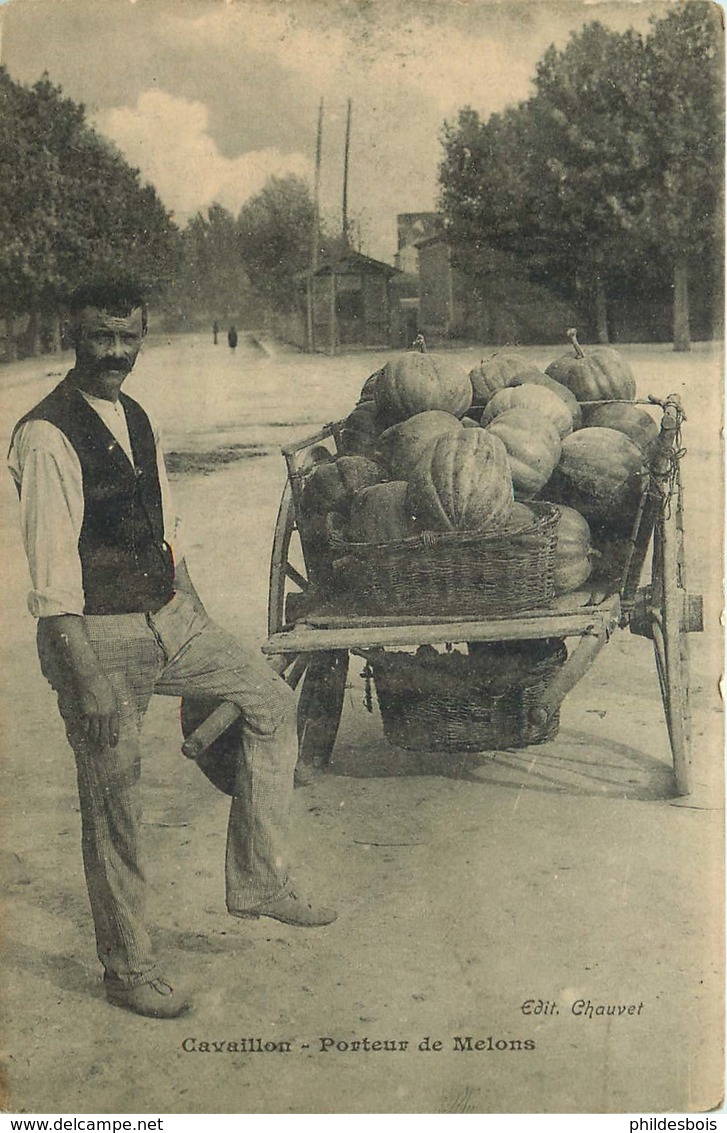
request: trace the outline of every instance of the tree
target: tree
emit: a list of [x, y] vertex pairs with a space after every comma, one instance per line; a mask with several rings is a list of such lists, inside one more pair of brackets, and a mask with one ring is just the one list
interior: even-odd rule
[[539, 222], [530, 174], [530, 155], [534, 143], [532, 118], [527, 103], [482, 120], [470, 106], [460, 111], [456, 127], [445, 123], [443, 134], [445, 156], [440, 166], [440, 207], [443, 214], [445, 230], [455, 244], [468, 247], [474, 256], [473, 268], [478, 255], [488, 259], [492, 247], [512, 253], [534, 256], [533, 240], [538, 238]]
[[715, 279], [714, 291], [720, 290], [723, 144], [723, 78], [722, 35], [716, 6], [700, 0], [676, 4], [664, 19], [652, 21], [652, 32], [644, 39], [631, 30], [619, 35], [595, 21], [572, 35], [563, 51], [550, 47], [537, 66], [533, 98], [482, 123], [474, 110], [461, 110], [457, 126], [444, 129], [445, 156], [440, 169], [441, 203], [447, 232], [464, 246], [475, 271], [488, 246], [518, 254], [534, 278], [573, 296], [590, 295], [598, 338], [608, 340], [607, 302], [609, 287], [642, 294], [664, 291], [662, 276], [672, 274], [675, 349], [689, 349], [688, 277], [695, 266]]
[[637, 112], [643, 67], [643, 44], [640, 37], [629, 31], [621, 35], [594, 21], [572, 36], [564, 51], [558, 52], [551, 46], [538, 65], [535, 80], [536, 93], [527, 110], [532, 118], [529, 176], [539, 228], [541, 255], [554, 266], [557, 274], [571, 274], [577, 289], [590, 295], [599, 341], [608, 341], [607, 296], [608, 284], [616, 272], [622, 273], [633, 267], [637, 253], [633, 237], [634, 218], [638, 207], [638, 192], [645, 166], [643, 129]]
[[[312, 235], [316, 221], [315, 205], [307, 183], [296, 175], [270, 177], [261, 191], [243, 205], [238, 218], [238, 247], [251, 282], [260, 295], [276, 310], [285, 312], [294, 308], [297, 289], [296, 280], [310, 268]], [[318, 241], [324, 251], [325, 239]]]
[[168, 280], [174, 266], [176, 230], [152, 187], [140, 183], [139, 175], [107, 141], [86, 124], [84, 107], [63, 96], [61, 90], [44, 77], [30, 89], [13, 82], [0, 67], [0, 146], [4, 159], [0, 165], [0, 308], [7, 317], [29, 312], [34, 320], [44, 311], [57, 311], [79, 280], [104, 273], [133, 275], [151, 291], [160, 289]]
[[56, 208], [60, 175], [56, 155], [40, 140], [34, 100], [30, 92], [11, 81], [4, 68], [0, 68], [0, 151], [4, 155], [0, 167], [0, 311], [6, 316], [8, 349], [14, 354], [16, 349], [15, 317], [29, 311], [41, 295], [61, 282], [55, 263], [54, 243], [57, 235]]
[[181, 233], [179, 263], [172, 288], [168, 291], [166, 305], [185, 315], [203, 312], [210, 322], [218, 318], [239, 317], [243, 307], [249, 309], [254, 303], [251, 294], [251, 285], [244, 267], [238, 241], [238, 230], [234, 216], [217, 202], [208, 207], [206, 214], [197, 213]]
[[448, 227], [470, 252], [478, 248], [488, 260], [487, 247], [516, 254], [533, 278], [571, 297], [589, 297], [599, 338], [607, 341], [606, 293], [608, 278], [631, 263], [634, 249], [628, 223], [643, 160], [633, 105], [633, 84], [639, 80], [641, 39], [629, 33], [621, 37], [595, 21], [573, 36], [562, 52], [550, 47], [538, 65], [535, 81], [536, 94], [529, 100], [481, 123], [473, 110], [462, 110], [456, 130], [445, 126], [445, 159], [440, 170], [443, 187], [441, 200]]
[[442, 138], [445, 152], [440, 168], [440, 208], [443, 219], [443, 228], [451, 247], [451, 262], [469, 280], [472, 295], [482, 311], [482, 333], [489, 336], [492, 330], [490, 313], [493, 306], [500, 308], [509, 294], [523, 296], [531, 269], [542, 267], [542, 259], [539, 255], [539, 222], [528, 171], [532, 147], [531, 120], [527, 106], [522, 105], [491, 116], [485, 123], [470, 106], [461, 110], [456, 125], [445, 124]]
[[643, 187], [639, 226], [651, 247], [669, 259], [673, 275], [673, 326], [675, 351], [690, 350], [689, 279], [691, 271], [712, 271], [718, 279], [722, 260], [722, 186], [724, 121], [723, 112], [724, 67], [723, 38], [719, 12], [714, 4], [695, 0], [675, 6], [663, 19], [652, 22], [652, 31], [646, 42], [643, 96], [641, 102], [649, 160]]

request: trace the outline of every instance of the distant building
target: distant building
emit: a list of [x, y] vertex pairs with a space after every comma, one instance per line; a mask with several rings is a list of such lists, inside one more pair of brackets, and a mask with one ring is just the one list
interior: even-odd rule
[[441, 224], [440, 215], [434, 212], [414, 212], [397, 214], [397, 251], [394, 258], [395, 263], [401, 274], [392, 281], [392, 345], [409, 348], [419, 332], [419, 243], [435, 235]]
[[454, 334], [461, 317], [467, 289], [463, 276], [452, 265], [452, 247], [442, 234], [434, 234], [420, 240], [417, 245], [419, 261], [419, 329], [425, 337], [448, 338]]
[[441, 221], [440, 215], [435, 212], [419, 212], [415, 213], [401, 213], [397, 215], [397, 252], [395, 256], [396, 267], [401, 271], [408, 274], [417, 275], [419, 271], [419, 255], [417, 246], [420, 241], [432, 236], [437, 232]]
[[397, 316], [393, 307], [391, 282], [401, 272], [391, 265], [349, 249], [333, 261], [320, 265], [314, 275], [300, 275], [300, 314], [287, 320], [284, 331], [279, 325], [279, 333], [302, 349], [333, 353], [340, 349], [388, 348], [397, 341]]

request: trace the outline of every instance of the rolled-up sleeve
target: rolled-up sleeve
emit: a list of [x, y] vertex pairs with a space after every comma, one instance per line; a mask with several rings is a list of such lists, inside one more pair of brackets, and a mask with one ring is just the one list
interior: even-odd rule
[[43, 421], [31, 421], [21, 427], [15, 437], [9, 459], [10, 470], [20, 487], [20, 513], [21, 529], [33, 587], [28, 598], [28, 608], [34, 617], [45, 617], [66, 614], [84, 614], [84, 596], [78, 544], [84, 513], [82, 475], [78, 458], [64, 435], [52, 425]]

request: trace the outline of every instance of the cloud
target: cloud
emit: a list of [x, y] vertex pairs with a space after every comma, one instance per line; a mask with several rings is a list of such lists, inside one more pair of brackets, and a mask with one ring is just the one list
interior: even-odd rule
[[536, 61], [551, 42], [563, 46], [571, 32], [596, 15], [610, 26], [645, 25], [650, 15], [668, 8], [670, 0], [602, 0], [596, 9], [580, 0], [314, 0], [113, 0], [13, 0], [8, 7], [3, 48], [10, 74], [26, 82], [39, 78], [45, 68], [70, 97], [83, 101], [97, 125], [156, 188], [181, 223], [215, 199], [235, 212], [273, 174], [297, 173], [312, 182], [318, 102], [325, 99], [322, 189], [323, 211], [340, 221], [346, 101], [354, 100], [348, 215], [362, 222], [365, 252], [389, 259], [396, 246], [396, 213], [433, 209], [436, 204], [443, 121], [455, 122], [458, 109], [469, 103], [484, 117], [528, 97]]
[[285, 153], [274, 147], [259, 149], [230, 158], [223, 156], [208, 131], [209, 111], [205, 104], [173, 95], [163, 90], [150, 89], [140, 94], [134, 107], [117, 107], [97, 113], [95, 123], [99, 130], [114, 141], [126, 158], [141, 171], [142, 177], [154, 185], [166, 207], [174, 211], [176, 220], [182, 224], [192, 215], [215, 201], [236, 213], [244, 202], [261, 190], [269, 177], [293, 174], [307, 179], [311, 178], [311, 160], [301, 153]]
[[[438, 190], [439, 136], [445, 118], [454, 119], [458, 108], [469, 102], [485, 115], [528, 95], [533, 62], [521, 54], [515, 56], [500, 32], [486, 23], [462, 27], [419, 16], [416, 9], [376, 8], [375, 18], [343, 19], [332, 0], [325, 9], [338, 20], [322, 21], [320, 5], [291, 7], [243, 3], [208, 10], [191, 19], [188, 10], [165, 13], [163, 38], [183, 54], [189, 51], [216, 62], [216, 69], [227, 75], [232, 58], [239, 89], [227, 101], [223, 113], [211, 86], [203, 100], [210, 108], [210, 129], [228, 152], [251, 145], [253, 120], [259, 115], [276, 134], [276, 144], [295, 137], [312, 164], [318, 98], [325, 99], [321, 207], [334, 225], [340, 222], [346, 99], [353, 98], [353, 126], [349, 191], [349, 215], [360, 222], [366, 251], [381, 258], [391, 259], [396, 246], [396, 212], [434, 209]], [[242, 113], [245, 104], [256, 107], [253, 115]], [[236, 121], [230, 112], [234, 101], [238, 108]]]

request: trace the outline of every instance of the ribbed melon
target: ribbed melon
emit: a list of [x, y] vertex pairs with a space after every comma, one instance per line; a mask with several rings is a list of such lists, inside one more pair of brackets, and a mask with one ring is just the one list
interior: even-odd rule
[[593, 407], [584, 407], [584, 419], [586, 427], [603, 427], [615, 429], [630, 438], [648, 458], [659, 435], [659, 426], [648, 411], [638, 406], [621, 402], [613, 402]]
[[626, 359], [613, 348], [605, 346], [589, 347], [585, 351], [576, 343], [574, 353], [566, 354], [557, 359], [546, 368], [547, 374], [571, 390], [579, 402], [616, 399], [633, 400], [636, 395], [636, 385], [634, 376]]
[[513, 487], [506, 450], [500, 440], [481, 429], [461, 429], [459, 434], [444, 435], [425, 449], [411, 475], [408, 497], [410, 511], [422, 528], [430, 530], [468, 530], [493, 528], [507, 519], [512, 509]]
[[538, 413], [525, 409], [509, 409], [498, 416], [486, 426], [484, 431], [498, 437], [503, 443], [507, 451], [515, 493], [527, 499], [537, 495], [547, 482], [557, 465], [561, 455], [561, 441], [555, 425]]
[[436, 439], [442, 435], [462, 432], [461, 420], [449, 413], [439, 410], [430, 410], [415, 415], [387, 429], [379, 436], [376, 448], [376, 460], [386, 468], [392, 478], [406, 480], [424, 449]]
[[466, 372], [454, 359], [441, 355], [410, 351], [386, 363], [376, 380], [374, 391], [377, 417], [382, 427], [388, 427], [422, 412], [430, 410], [442, 410], [461, 418], [472, 404], [472, 388]]
[[565, 402], [553, 392], [540, 385], [532, 384], [507, 387], [495, 393], [484, 409], [480, 424], [485, 426], [500, 414], [511, 409], [525, 409], [536, 412], [549, 420], [557, 429], [561, 439], [573, 431], [573, 419], [570, 411]]
[[554, 566], [555, 594], [562, 594], [578, 589], [591, 576], [592, 566], [590, 530], [587, 519], [574, 509], [563, 505], [556, 504], [559, 516]]
[[582, 426], [582, 412], [580, 404], [568, 388], [545, 373], [535, 368], [527, 371], [514, 375], [507, 386], [536, 385], [551, 390], [565, 403], [571, 414], [573, 432]]
[[482, 359], [479, 364], [470, 371], [469, 376], [472, 387], [472, 403], [474, 407], [484, 407], [498, 390], [507, 386], [513, 378], [533, 368], [522, 356], [505, 352], [497, 353], [486, 359]]
[[376, 442], [380, 432], [379, 424], [376, 418], [376, 407], [373, 399], [360, 403], [354, 408], [345, 420], [338, 441], [339, 452], [346, 455], [362, 455], [373, 458]]
[[386, 478], [386, 474], [380, 466], [365, 457], [357, 455], [343, 455], [331, 462], [318, 465], [305, 483], [302, 494], [302, 503], [305, 513], [309, 515], [323, 515], [333, 510], [345, 513], [351, 498], [356, 491], [382, 481]]
[[632, 526], [642, 489], [649, 472], [643, 453], [628, 437], [614, 429], [598, 427], [580, 429], [563, 440], [560, 461], [547, 487], [548, 498], [575, 508], [591, 523], [602, 524], [615, 533], [628, 533]]

